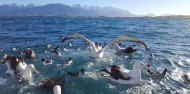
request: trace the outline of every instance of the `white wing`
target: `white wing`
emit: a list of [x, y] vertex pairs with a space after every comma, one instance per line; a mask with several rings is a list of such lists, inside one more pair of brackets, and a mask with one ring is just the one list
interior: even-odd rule
[[88, 42], [91, 46], [91, 44], [95, 44], [94, 43], [82, 35], [78, 33], [73, 33], [75, 34], [71, 34], [65, 37], [62, 41], [63, 42], [69, 39], [74, 38], [81, 38], [82, 39], [86, 42]]
[[121, 35], [117, 37], [111, 41], [103, 48], [101, 52], [103, 53], [108, 49], [112, 47], [114, 44], [115, 46], [115, 43], [122, 41], [129, 41], [138, 43], [142, 45], [147, 49], [148, 47], [145, 43], [137, 39], [130, 36], [125, 35]]

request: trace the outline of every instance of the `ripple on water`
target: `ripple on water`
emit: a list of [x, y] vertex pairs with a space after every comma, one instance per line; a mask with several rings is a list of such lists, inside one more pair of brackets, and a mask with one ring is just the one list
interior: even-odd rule
[[[78, 78], [66, 77], [65, 89], [62, 93], [69, 94], [143, 94], [177, 94], [175, 93], [186, 94], [190, 93], [190, 84], [184, 82], [184, 80], [180, 77], [185, 73], [189, 73], [190, 65], [189, 42], [190, 38], [189, 35], [190, 29], [188, 28], [190, 23], [189, 18], [171, 17], [156, 17], [148, 18], [150, 17], [122, 18], [74, 18], [52, 17], [0, 17], [0, 45], [7, 53], [14, 54], [10, 50], [11, 46], [15, 46], [21, 48], [25, 48], [25, 41], [29, 42], [28, 46], [32, 47], [36, 53], [37, 57], [35, 61], [26, 60], [26, 64], [32, 63], [35, 65], [36, 69], [40, 71], [40, 75], [34, 75], [35, 80], [34, 81], [35, 85], [19, 84], [11, 77], [4, 73], [6, 70], [6, 66], [0, 66], [1, 73], [0, 82], [0, 90], [2, 94], [52, 94], [52, 91], [45, 91], [37, 89], [39, 83], [43, 80], [43, 78], [55, 75], [65, 75], [66, 72], [71, 71], [78, 71], [82, 68], [86, 69], [86, 75]], [[45, 54], [41, 51], [45, 48], [46, 43], [48, 42], [56, 46], [67, 47], [67, 43], [60, 43], [60, 39], [59, 36], [65, 36], [74, 32], [79, 32], [91, 40], [97, 42], [107, 42], [121, 34], [133, 36], [142, 40], [151, 47], [156, 59], [150, 60], [141, 47], [135, 46], [138, 50], [132, 57], [128, 56], [116, 56], [113, 49], [109, 50], [106, 53], [105, 58], [99, 59], [94, 59], [90, 58], [89, 53], [86, 49], [86, 46], [80, 44], [84, 42], [79, 39], [74, 39], [74, 46], [70, 48], [67, 52], [62, 51], [62, 56], [60, 57], [50, 53]], [[148, 75], [142, 70], [142, 84], [138, 86], [121, 85], [101, 78], [98, 70], [114, 64], [119, 65], [128, 69], [132, 69], [133, 63], [137, 60], [143, 60], [145, 63], [150, 65], [154, 71], [163, 71], [164, 67], [169, 70], [164, 78], [153, 77]], [[44, 66], [40, 61], [43, 57], [48, 58], [54, 57], [55, 61], [52, 65]], [[62, 63], [70, 57], [73, 57], [73, 63], [68, 67], [62, 66]], [[76, 51], [75, 48], [78, 45], [82, 46], [80, 51]], [[47, 39], [47, 42], [43, 40]], [[127, 45], [131, 44], [126, 43]]]

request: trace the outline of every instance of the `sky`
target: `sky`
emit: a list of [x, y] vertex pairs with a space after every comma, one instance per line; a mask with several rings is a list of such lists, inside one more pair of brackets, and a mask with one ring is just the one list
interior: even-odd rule
[[103, 7], [110, 6], [126, 10], [130, 11], [130, 12], [135, 14], [144, 15], [150, 13], [152, 13], [158, 16], [161, 15], [165, 14], [182, 15], [190, 15], [190, 0], [0, 0], [0, 5], [7, 4], [15, 3], [20, 4], [30, 4], [43, 5], [55, 3], [60, 3], [68, 5], [78, 4], [85, 5], [94, 6], [98, 6]]

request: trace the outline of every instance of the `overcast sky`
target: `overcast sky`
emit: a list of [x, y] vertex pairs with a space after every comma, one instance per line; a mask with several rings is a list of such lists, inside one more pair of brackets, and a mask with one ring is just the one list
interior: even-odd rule
[[130, 11], [131, 13], [138, 14], [144, 14], [153, 13], [157, 15], [168, 14], [185, 15], [190, 15], [190, 0], [0, 0], [0, 5], [13, 3], [22, 4], [30, 4], [43, 5], [53, 3], [60, 3], [68, 5], [78, 4], [85, 5], [94, 6], [98, 6], [103, 7], [110, 6], [114, 7], [119, 8]]

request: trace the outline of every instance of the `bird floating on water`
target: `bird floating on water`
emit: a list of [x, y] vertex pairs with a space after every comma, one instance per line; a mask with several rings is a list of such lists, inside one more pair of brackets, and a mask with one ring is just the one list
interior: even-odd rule
[[106, 69], [105, 69], [99, 71], [102, 71], [108, 74], [109, 75], [101, 75], [104, 77], [112, 81], [116, 82], [120, 84], [124, 84], [135, 85], [139, 85], [141, 82], [141, 69], [140, 71], [141, 66], [143, 66], [147, 69], [148, 69], [150, 68], [146, 66], [148, 65], [143, 64], [145, 63], [141, 61], [139, 62], [135, 62], [133, 66], [133, 68], [134, 69], [130, 70], [116, 66], [115, 65], [110, 67]]
[[53, 63], [53, 59], [52, 58], [48, 60], [47, 60], [44, 58], [42, 58], [41, 61], [43, 64], [44, 65], [49, 65]]

